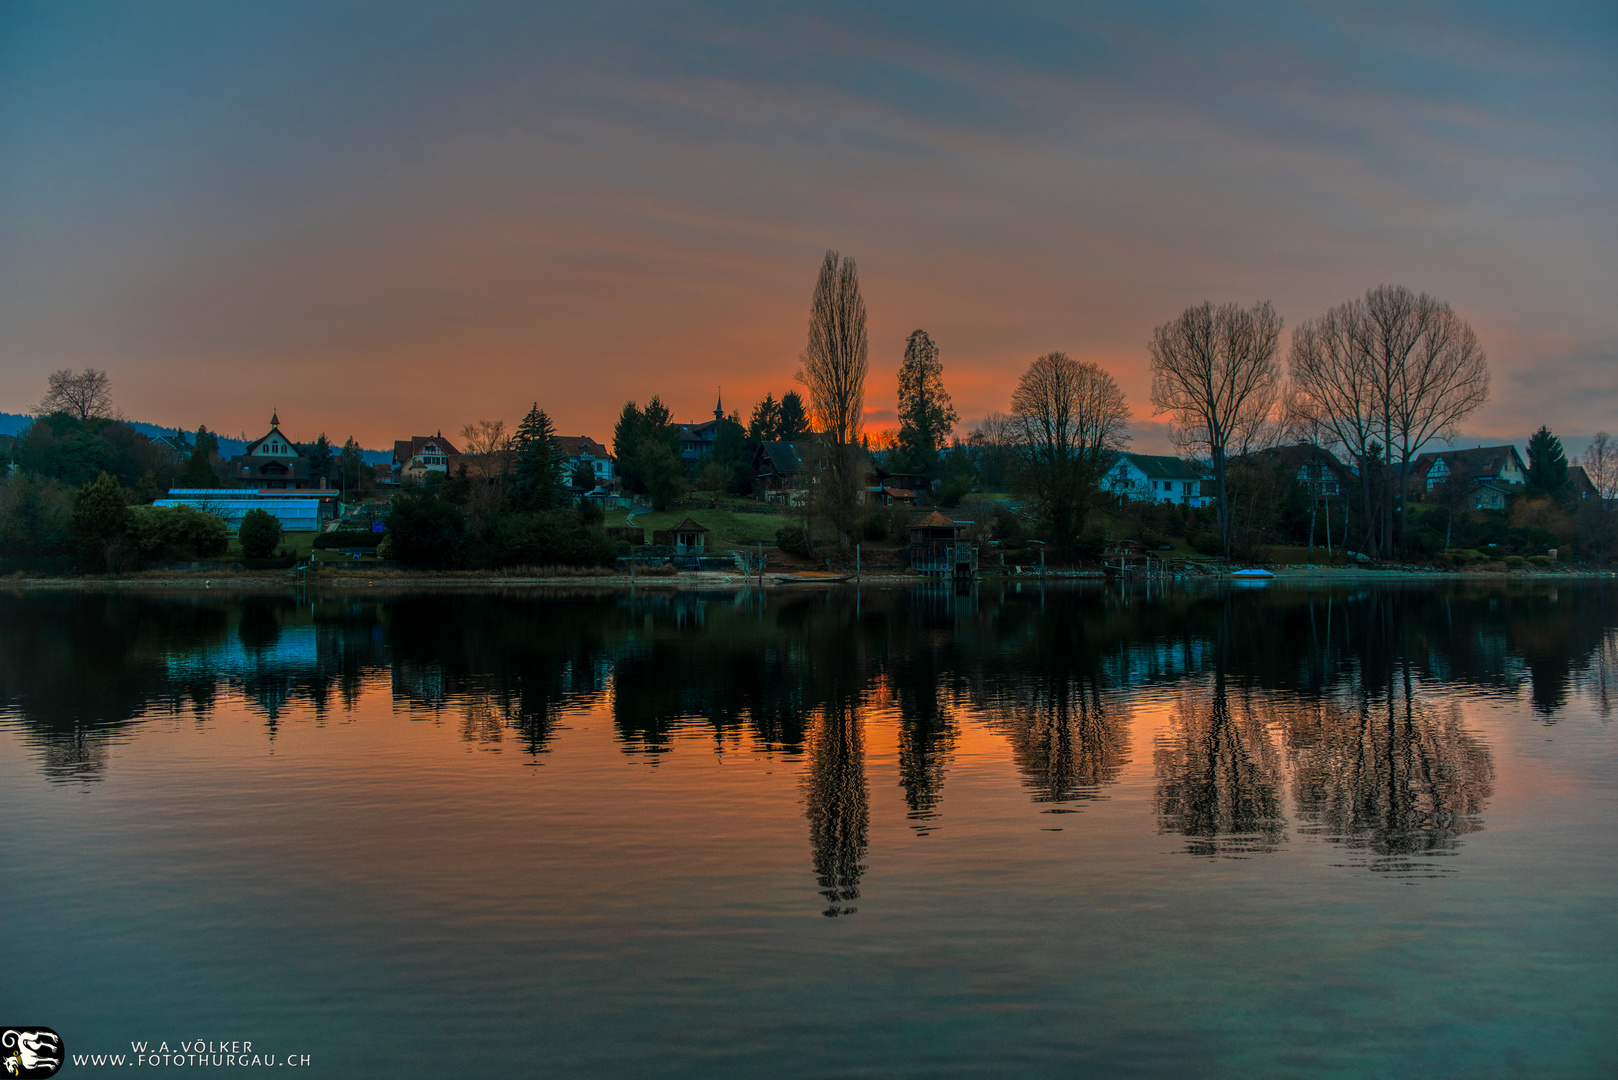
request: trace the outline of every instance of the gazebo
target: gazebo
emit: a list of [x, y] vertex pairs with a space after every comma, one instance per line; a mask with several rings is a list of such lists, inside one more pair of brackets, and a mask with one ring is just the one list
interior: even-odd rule
[[708, 529], [688, 516], [672, 529], [654, 531], [654, 544], [670, 546], [674, 555], [701, 555], [705, 552]]
[[957, 522], [935, 511], [910, 525], [909, 561], [911, 569], [924, 575], [943, 577], [973, 577], [977, 569], [977, 546], [961, 535], [972, 522]]

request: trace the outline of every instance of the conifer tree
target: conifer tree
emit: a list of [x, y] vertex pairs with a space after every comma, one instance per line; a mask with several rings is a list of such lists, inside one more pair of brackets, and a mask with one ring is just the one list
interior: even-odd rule
[[1548, 427], [1543, 425], [1530, 439], [1528, 445], [1528, 456], [1527, 485], [1533, 491], [1546, 494], [1558, 494], [1567, 484], [1568, 462], [1560, 439], [1553, 434]]
[[898, 417], [901, 425], [898, 435], [900, 456], [909, 468], [922, 473], [930, 471], [959, 417], [942, 382], [942, 367], [937, 346], [925, 331], [918, 329], [909, 336], [898, 378]]
[[551, 419], [535, 403], [518, 428], [514, 440], [517, 459], [513, 500], [518, 509], [529, 511], [556, 509], [565, 504], [559, 457], [554, 443], [555, 431]]

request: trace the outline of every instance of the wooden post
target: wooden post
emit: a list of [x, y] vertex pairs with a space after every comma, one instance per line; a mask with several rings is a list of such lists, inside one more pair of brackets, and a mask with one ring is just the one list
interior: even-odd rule
[[861, 580], [861, 569], [860, 548], [860, 544], [856, 542], [856, 579], [857, 581]]

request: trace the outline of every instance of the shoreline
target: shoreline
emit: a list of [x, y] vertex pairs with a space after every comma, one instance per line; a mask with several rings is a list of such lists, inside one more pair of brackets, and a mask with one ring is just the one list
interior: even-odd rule
[[[0, 588], [22, 591], [259, 591], [290, 588], [334, 592], [389, 588], [456, 589], [467, 590], [553, 587], [667, 590], [691, 589], [760, 589], [760, 577], [720, 571], [689, 571], [672, 574], [622, 574], [537, 576], [488, 573], [450, 574], [390, 569], [367, 575], [346, 569], [297, 578], [293, 571], [224, 571], [213, 577], [201, 571], [94, 577], [14, 577], [0, 580]], [[1447, 581], [1585, 581], [1618, 579], [1618, 570], [1578, 569], [1556, 570], [1455, 571], [1406, 568], [1373, 569], [1353, 567], [1276, 567], [1269, 578], [1234, 581], [1228, 573], [1165, 575], [1131, 575], [1124, 581], [1135, 584], [1239, 584], [1248, 588], [1276, 583], [1435, 583]], [[803, 591], [812, 588], [874, 586], [887, 587], [938, 584], [937, 580], [906, 573], [874, 573], [838, 582], [778, 581], [791, 570], [764, 573], [761, 587], [766, 590]], [[979, 574], [978, 582], [1111, 585], [1120, 579], [1090, 572], [1053, 574]]]

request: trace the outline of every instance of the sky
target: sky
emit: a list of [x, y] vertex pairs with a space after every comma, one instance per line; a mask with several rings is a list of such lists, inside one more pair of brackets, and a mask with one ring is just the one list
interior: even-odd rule
[[0, 8], [0, 412], [29, 409], [56, 368], [107, 369], [119, 408], [135, 420], [261, 435], [274, 408], [293, 439], [355, 436], [367, 447], [544, 407], [562, 432], [607, 439], [623, 401], [661, 395], [681, 421], [709, 418], [721, 388], [727, 412], [793, 388], [816, 271], [827, 248], [856, 258], [869, 311], [868, 427], [892, 427], [903, 341], [917, 327], [933, 335], [963, 424], [1002, 409], [1027, 363], [1053, 349], [1102, 364], [1126, 391], [1138, 450], [1169, 450], [1150, 403], [1146, 345], [1153, 329], [1194, 303], [1272, 300], [1289, 328], [1380, 283], [1403, 284], [1451, 303], [1480, 333], [1494, 375], [1491, 401], [1463, 425], [1466, 441], [1522, 440], [1543, 422], [1571, 439], [1618, 427], [1618, 14], [1612, 4], [822, 4], [288, 2], [251, 4], [7, 0]]

